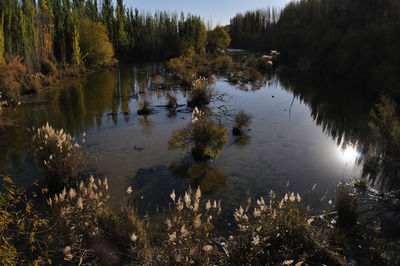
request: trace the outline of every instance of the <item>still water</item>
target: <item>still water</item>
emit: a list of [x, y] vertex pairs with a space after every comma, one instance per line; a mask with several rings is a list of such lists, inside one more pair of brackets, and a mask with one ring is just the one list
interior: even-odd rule
[[[39, 127], [47, 122], [55, 128], [63, 128], [75, 137], [87, 153], [93, 173], [98, 177], [108, 177], [113, 197], [116, 201], [125, 194], [126, 188], [131, 185], [134, 191], [132, 199], [140, 211], [151, 212], [169, 205], [169, 195], [174, 188], [178, 195], [190, 187], [201, 186], [204, 198], [221, 199], [225, 215], [251, 197], [265, 196], [271, 189], [280, 194], [291, 191], [300, 193], [304, 201], [316, 210], [327, 207], [332, 191], [338, 182], [359, 176], [361, 168], [356, 162], [365, 135], [369, 111], [371, 104], [367, 97], [361, 97], [348, 84], [316, 82], [312, 77], [300, 78], [285, 74], [275, 75], [264, 84], [257, 86], [242, 86], [230, 84], [224, 77], [216, 77], [214, 86], [221, 96], [210, 103], [210, 108], [231, 131], [230, 115], [241, 109], [252, 115], [252, 122], [246, 137], [238, 139], [231, 134], [229, 142], [218, 159], [205, 164], [196, 164], [189, 154], [182, 155], [180, 151], [169, 151], [167, 142], [173, 132], [190, 124], [191, 112], [186, 106], [181, 106], [175, 114], [162, 107], [167, 101], [165, 96], [168, 91], [177, 96], [179, 104], [186, 104], [189, 92], [178, 89], [157, 89], [155, 80], [163, 75], [163, 65], [158, 63], [123, 65], [116, 69], [91, 74], [85, 78], [68, 80], [54, 87], [43, 90], [17, 111], [18, 127], [0, 135], [0, 146], [2, 151], [0, 159], [3, 173], [10, 173], [19, 184], [27, 186], [44, 174], [34, 164], [27, 150], [28, 128]], [[151, 101], [154, 112], [147, 116], [137, 115], [137, 104], [144, 96]]]

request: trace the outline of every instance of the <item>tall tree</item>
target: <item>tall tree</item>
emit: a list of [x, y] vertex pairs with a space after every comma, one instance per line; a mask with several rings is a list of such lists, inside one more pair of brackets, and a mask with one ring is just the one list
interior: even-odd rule
[[4, 36], [4, 32], [3, 28], [4, 26], [4, 13], [2, 13], [0, 19], [0, 62], [4, 62], [5, 51]]
[[78, 66], [80, 65], [82, 60], [82, 56], [79, 43], [79, 32], [76, 26], [74, 28], [73, 40], [72, 49], [73, 47], [72, 62], [73, 64]]

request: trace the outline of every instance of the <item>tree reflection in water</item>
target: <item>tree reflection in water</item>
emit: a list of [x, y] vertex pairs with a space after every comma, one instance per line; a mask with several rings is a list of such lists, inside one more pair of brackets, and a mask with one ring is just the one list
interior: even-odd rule
[[279, 77], [280, 81], [284, 88], [292, 93], [310, 107], [312, 116], [316, 123], [322, 127], [323, 131], [334, 139], [340, 148], [340, 156], [348, 163], [357, 163], [362, 166], [362, 176], [369, 179], [372, 185], [387, 192], [400, 191], [400, 127], [399, 112], [396, 102], [384, 96], [380, 101], [377, 95], [360, 91], [364, 88], [357, 88], [357, 84], [343, 83], [339, 81], [329, 83], [319, 80], [317, 84], [314, 77], [301, 76], [294, 76], [286, 72], [280, 72]]
[[200, 162], [193, 165], [186, 163], [174, 163], [170, 164], [168, 168], [174, 175], [185, 178], [188, 178], [192, 180], [191, 186], [194, 187], [200, 186], [203, 193], [208, 194], [212, 194], [216, 193], [221, 190], [226, 186], [227, 182], [227, 176], [221, 172], [216, 168], [211, 166], [208, 162]]

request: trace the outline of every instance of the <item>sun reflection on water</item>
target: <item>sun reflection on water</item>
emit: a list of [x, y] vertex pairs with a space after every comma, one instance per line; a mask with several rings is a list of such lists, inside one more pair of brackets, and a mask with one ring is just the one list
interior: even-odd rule
[[360, 155], [355, 146], [350, 146], [350, 145], [343, 148], [339, 147], [338, 149], [339, 157], [347, 164], [355, 164], [356, 162], [356, 161]]

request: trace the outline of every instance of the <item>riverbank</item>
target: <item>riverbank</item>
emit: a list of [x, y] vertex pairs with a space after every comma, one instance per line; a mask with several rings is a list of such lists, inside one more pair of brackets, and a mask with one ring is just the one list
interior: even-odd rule
[[28, 99], [29, 95], [37, 94], [41, 90], [56, 85], [69, 79], [73, 79], [85, 76], [89, 74], [115, 68], [118, 66], [118, 61], [115, 59], [111, 62], [105, 65], [100, 65], [86, 66], [82, 64], [79, 66], [57, 66], [50, 62], [42, 66], [42, 71], [35, 73], [28, 73], [20, 58], [13, 58], [8, 64], [0, 61], [0, 77], [2, 80], [0, 83], [0, 132], [1, 132], [15, 125], [15, 119], [12, 117], [14, 112], [18, 107], [27, 103], [33, 103]]

